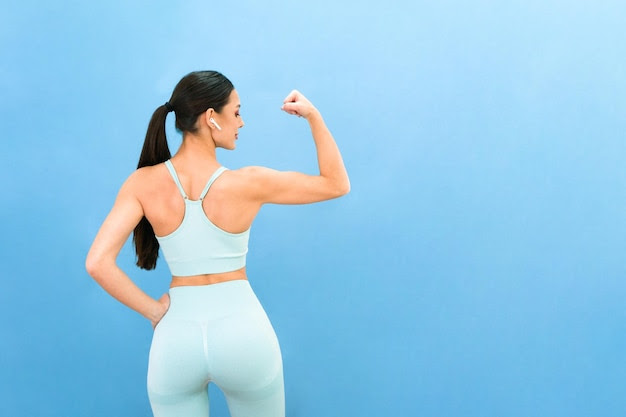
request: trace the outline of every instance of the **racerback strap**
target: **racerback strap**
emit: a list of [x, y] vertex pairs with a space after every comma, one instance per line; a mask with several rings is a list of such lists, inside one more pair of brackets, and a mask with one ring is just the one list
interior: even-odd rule
[[[167, 160], [165, 164], [169, 171], [180, 192], [184, 199], [189, 200], [189, 199], [184, 190], [171, 161]], [[227, 168], [221, 166], [214, 172], [208, 181], [201, 194], [198, 200], [203, 200], [212, 184]]]
[[164, 162], [174, 180], [178, 188], [184, 199], [188, 199], [188, 198], [181, 184], [174, 168], [170, 160], [168, 160]]
[[201, 194], [199, 200], [203, 200], [212, 184], [223, 172], [227, 170], [228, 169], [222, 166], [221, 166], [213, 173], [203, 190]]

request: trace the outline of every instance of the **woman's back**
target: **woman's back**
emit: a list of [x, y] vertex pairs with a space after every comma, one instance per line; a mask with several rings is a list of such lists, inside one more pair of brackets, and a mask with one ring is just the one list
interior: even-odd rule
[[[164, 163], [139, 169], [129, 178], [129, 182], [144, 210], [145, 216], [153, 227], [155, 235], [160, 237], [168, 235], [178, 229], [182, 222], [185, 214], [185, 201], [172, 176]], [[224, 231], [231, 233], [240, 233], [249, 229], [260, 207], [246, 192], [246, 172], [226, 170], [213, 183], [201, 203], [204, 213], [209, 221]], [[196, 172], [172, 159], [172, 164], [185, 193], [190, 200], [198, 200], [201, 192], [214, 172], [218, 169], [219, 165], [207, 167]]]

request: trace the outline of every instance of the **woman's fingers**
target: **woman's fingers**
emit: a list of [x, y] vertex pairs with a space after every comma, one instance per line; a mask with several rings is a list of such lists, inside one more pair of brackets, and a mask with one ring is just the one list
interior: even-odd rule
[[170, 304], [170, 298], [168, 293], [166, 293], [161, 296], [157, 302], [162, 306], [163, 312], [159, 319], [155, 321], [152, 321], [152, 326], [154, 329], [167, 312], [169, 308]]
[[170, 298], [168, 293], [164, 293], [159, 300], [159, 302], [165, 306], [167, 308], [169, 308], [170, 302]]
[[311, 112], [313, 108], [312, 104], [306, 97], [296, 90], [292, 90], [283, 102], [282, 110], [290, 114], [295, 115], [306, 118]]
[[300, 115], [298, 111], [299, 107], [297, 103], [286, 103], [280, 108], [284, 111], [292, 115]]
[[296, 100], [302, 95], [296, 90], [292, 90], [287, 96], [284, 100], [283, 103], [294, 102], [298, 101]]

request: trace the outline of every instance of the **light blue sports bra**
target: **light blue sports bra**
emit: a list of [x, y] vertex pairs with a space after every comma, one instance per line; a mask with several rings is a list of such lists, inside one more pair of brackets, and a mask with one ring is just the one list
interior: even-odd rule
[[207, 217], [202, 206], [202, 202], [213, 182], [227, 169], [223, 167], [218, 168], [208, 181], [201, 194], [199, 200], [190, 200], [186, 194], [181, 184], [170, 160], [164, 162], [184, 199], [185, 211], [182, 222], [174, 232], [162, 237], [156, 237], [173, 276], [189, 276], [233, 271], [244, 267], [246, 262], [246, 254], [248, 250], [249, 230], [239, 233], [230, 233], [213, 224]]

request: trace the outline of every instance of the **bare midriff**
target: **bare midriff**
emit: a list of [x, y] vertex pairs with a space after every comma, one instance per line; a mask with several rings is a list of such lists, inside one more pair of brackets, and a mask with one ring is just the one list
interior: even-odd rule
[[200, 275], [179, 277], [173, 275], [170, 288], [181, 286], [198, 286], [215, 284], [235, 280], [247, 280], [247, 277], [245, 267], [238, 270], [223, 273], [209, 274], [204, 274]]

